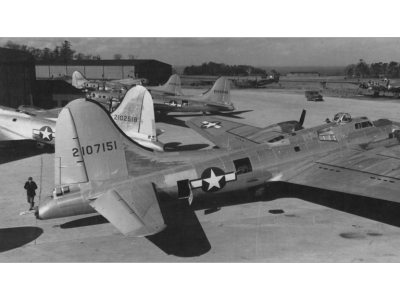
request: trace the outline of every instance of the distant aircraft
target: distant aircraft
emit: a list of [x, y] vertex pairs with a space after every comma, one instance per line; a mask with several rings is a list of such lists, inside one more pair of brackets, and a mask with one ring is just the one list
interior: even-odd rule
[[149, 87], [148, 89], [153, 97], [154, 105], [154, 110], [166, 115], [170, 112], [216, 112], [233, 111], [235, 108], [231, 102], [230, 85], [229, 80], [225, 77], [218, 78], [213, 87], [199, 96], [192, 96], [183, 95], [181, 91], [181, 84], [179, 76], [175, 74], [176, 75], [171, 76], [167, 83], [160, 87]]
[[178, 74], [173, 74], [165, 84], [161, 86], [151, 86], [145, 87], [153, 94], [158, 96], [156, 97], [165, 96], [183, 96], [181, 89], [181, 80]]
[[128, 89], [134, 85], [141, 85], [147, 83], [147, 79], [142, 78], [140, 79], [136, 79], [130, 78], [115, 80], [108, 81], [104, 80], [87, 80], [79, 71], [75, 71], [72, 75], [72, 85], [79, 89], [84, 89], [89, 91], [98, 90], [105, 89], [103, 90], [120, 89]]
[[[278, 83], [279, 81], [279, 74], [274, 70], [272, 70], [273, 74], [274, 75], [266, 76], [265, 78], [261, 77], [260, 81], [257, 77], [255, 79], [251, 78], [247, 78], [243, 80], [232, 80], [232, 81], [236, 87], [241, 88], [260, 88], [265, 87], [269, 84], [274, 83]], [[249, 74], [250, 77], [250, 68], [248, 72]]]
[[37, 147], [42, 148], [46, 145], [54, 145], [54, 140], [56, 136], [56, 123], [54, 119], [39, 116], [34, 113], [17, 109], [7, 108], [9, 107], [0, 106], [0, 141], [34, 140], [37, 141]]
[[109, 111], [111, 112], [117, 108], [125, 96], [127, 90], [123, 89], [114, 89], [108, 91], [102, 90], [98, 90], [88, 91], [86, 95], [86, 99], [91, 99], [99, 102], [108, 107]]
[[395, 99], [399, 99], [400, 97], [400, 85], [395, 86], [392, 84], [388, 83], [387, 89], [389, 90], [387, 91], [393, 93], [393, 98]]
[[158, 170], [150, 169], [147, 173], [137, 166], [142, 157], [137, 146], [129, 142], [124, 135], [113, 123], [106, 111], [94, 102], [78, 100], [70, 103], [61, 111], [56, 130], [64, 139], [57, 140], [55, 155], [55, 178], [57, 183], [51, 199], [41, 203], [35, 212], [36, 217], [41, 220], [98, 212], [125, 235], [134, 237], [149, 236], [162, 231], [168, 226], [182, 227], [171, 214], [178, 212], [199, 221], [193, 211], [207, 209], [216, 211], [223, 206], [259, 201], [263, 201], [268, 190], [274, 189], [274, 182], [288, 183], [293, 187], [298, 187], [294, 191], [300, 198], [305, 186], [324, 191], [334, 191], [353, 196], [361, 196], [375, 199], [384, 206], [399, 202], [400, 168], [399, 154], [400, 142], [400, 124], [384, 119], [371, 122], [367, 117], [352, 118], [347, 114], [341, 114], [331, 123], [297, 131], [294, 135], [285, 137], [286, 142], [274, 148], [267, 144], [259, 144], [240, 150], [221, 152], [216, 156], [200, 159], [196, 158], [181, 166], [166, 165]]
[[[109, 105], [109, 109], [110, 111], [114, 110], [118, 106], [125, 95], [127, 88], [123, 87], [119, 89], [114, 88], [107, 90], [96, 90], [88, 91], [87, 95], [87, 99], [91, 99], [99, 102], [103, 104]], [[182, 95], [181, 88], [181, 83], [180, 78], [177, 74], [173, 74], [169, 79], [167, 83], [162, 86], [149, 86], [145, 88], [155, 95], [161, 96], [164, 95], [168, 95], [173, 96]]]
[[388, 87], [390, 80], [385, 80], [387, 79], [383, 80], [382, 79], [382, 83], [370, 80], [366, 83], [364, 82], [359, 84], [359, 86], [357, 90], [360, 88], [365, 89], [367, 89], [374, 92], [374, 97], [378, 97], [380, 93], [380, 92], [384, 92], [384, 93], [388, 91]]
[[186, 121], [186, 125], [222, 149], [237, 149], [247, 147], [251, 147], [256, 145], [265, 143], [273, 145], [277, 145], [276, 142], [282, 140], [282, 134], [292, 134], [297, 131], [304, 129], [303, 125], [305, 118], [306, 110], [303, 110], [299, 121], [286, 121], [271, 125], [264, 128], [260, 128], [226, 120], [220, 118], [208, 116], [204, 117], [193, 118]]

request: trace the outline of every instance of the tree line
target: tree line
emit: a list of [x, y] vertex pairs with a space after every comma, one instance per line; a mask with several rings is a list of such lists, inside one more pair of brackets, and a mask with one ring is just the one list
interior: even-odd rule
[[246, 65], [234, 65], [232, 66], [221, 63], [222, 64], [211, 62], [207, 63], [204, 63], [198, 66], [193, 65], [185, 67], [183, 74], [186, 75], [200, 75], [223, 76], [238, 76], [247, 74], [250, 75], [267, 75], [266, 71], [262, 69]]
[[[98, 54], [85, 54], [72, 49], [72, 44], [68, 41], [63, 41], [60, 45], [56, 45], [54, 49], [46, 47], [42, 49], [33, 47], [28, 47], [27, 45], [15, 43], [9, 40], [2, 46], [5, 48], [16, 50], [24, 51], [30, 53], [34, 57], [36, 61], [49, 61], [66, 62], [74, 60], [101, 60], [101, 56]], [[122, 54], [114, 54], [113, 57], [116, 60], [124, 59]], [[138, 55], [129, 54], [127, 59], [133, 60], [137, 59]]]
[[358, 63], [349, 65], [345, 69], [345, 74], [350, 77], [363, 77], [361, 78], [370, 77], [379, 78], [383, 77], [394, 78], [400, 78], [400, 63], [393, 61], [386, 63], [381, 62], [368, 64], [361, 58]]

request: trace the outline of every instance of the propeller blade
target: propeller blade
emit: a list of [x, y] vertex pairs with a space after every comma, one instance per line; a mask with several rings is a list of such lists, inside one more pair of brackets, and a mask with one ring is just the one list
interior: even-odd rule
[[305, 121], [306, 111], [307, 110], [303, 109], [299, 122], [302, 127], [304, 122]]

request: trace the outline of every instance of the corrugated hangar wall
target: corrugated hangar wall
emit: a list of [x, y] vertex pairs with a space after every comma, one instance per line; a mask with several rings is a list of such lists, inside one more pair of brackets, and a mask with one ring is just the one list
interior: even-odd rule
[[151, 85], [157, 85], [166, 82], [172, 74], [172, 66], [168, 64], [154, 60], [91, 60], [89, 61], [71, 61], [66, 64], [62, 62], [36, 62], [36, 74], [37, 78], [53, 78], [67, 75], [68, 76], [72, 76], [73, 71], [80, 71], [87, 79], [122, 79], [130, 77], [148, 78]]
[[35, 62], [33, 56], [23, 51], [13, 50], [5, 48], [0, 48], [0, 105], [7, 106], [7, 107], [16, 108], [20, 105], [32, 105], [35, 92], [35, 83], [36, 79], [35, 70]]

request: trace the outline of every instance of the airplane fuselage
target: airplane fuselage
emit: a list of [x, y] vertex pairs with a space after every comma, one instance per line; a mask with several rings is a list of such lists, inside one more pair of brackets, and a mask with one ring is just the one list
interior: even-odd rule
[[25, 113], [16, 111], [8, 108], [2, 107], [0, 110], [1, 119], [0, 117], [0, 130], [2, 136], [9, 140], [22, 140], [26, 139], [31, 140], [35, 140], [41, 143], [54, 145], [55, 139], [55, 132], [56, 122], [52, 120], [41, 118]]
[[[236, 151], [225, 151], [220, 155], [203, 161], [195, 160], [191, 163], [164, 170], [113, 182], [109, 181], [98, 184], [92, 182], [67, 187], [68, 193], [62, 193], [63, 186], [59, 188], [59, 195], [41, 205], [37, 213], [38, 219], [48, 219], [96, 212], [89, 203], [102, 195], [111, 189], [133, 185], [153, 183], [156, 192], [160, 202], [179, 201], [187, 201], [196, 209], [204, 209], [224, 206], [220, 199], [238, 199], [238, 195], [248, 196], [249, 201], [258, 201], [253, 198], [265, 195], [268, 188], [266, 183], [281, 180], [287, 180], [295, 176], [297, 172], [302, 172], [301, 167], [339, 150], [354, 149], [361, 151], [366, 150], [359, 145], [375, 145], [379, 146], [399, 145], [399, 139], [393, 136], [393, 130], [398, 131], [400, 127], [388, 120], [379, 120], [371, 123], [367, 118], [355, 118], [352, 122], [345, 124], [324, 124], [320, 126], [298, 131], [295, 135], [285, 138], [285, 142], [274, 145], [262, 144]], [[330, 171], [336, 171], [331, 166]]]
[[154, 104], [154, 111], [179, 112], [211, 112], [228, 111], [232, 111], [235, 109], [232, 103], [218, 103], [210, 101], [202, 100], [196, 100], [195, 96], [188, 97], [186, 96], [169, 96], [152, 93], [153, 100]]

